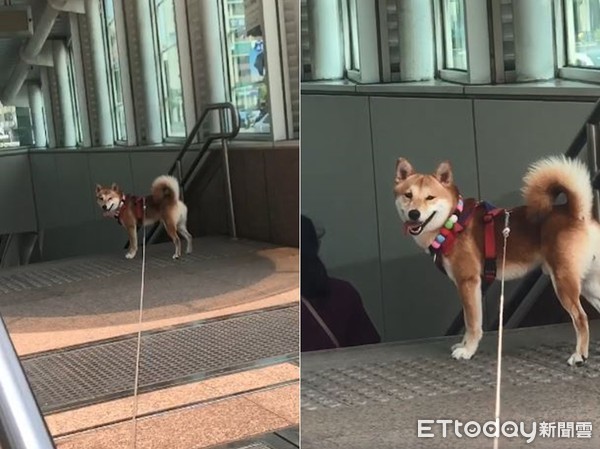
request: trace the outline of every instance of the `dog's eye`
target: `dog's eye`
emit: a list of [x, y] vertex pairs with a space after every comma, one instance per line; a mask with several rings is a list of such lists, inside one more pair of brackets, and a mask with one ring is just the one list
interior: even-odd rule
[[426, 200], [429, 201], [435, 199], [435, 197], [431, 195], [430, 195], [426, 197]]
[[408, 199], [412, 199], [412, 195], [413, 196], [411, 192], [407, 192], [403, 195]]

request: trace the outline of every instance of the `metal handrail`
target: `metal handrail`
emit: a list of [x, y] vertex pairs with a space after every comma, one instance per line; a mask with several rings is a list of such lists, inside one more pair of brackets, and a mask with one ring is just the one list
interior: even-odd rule
[[0, 446], [5, 449], [55, 449], [54, 444], [40, 410], [24, 372], [3, 320], [0, 318]]
[[[178, 165], [193, 143], [199, 131], [204, 123], [210, 112], [215, 111], [229, 111], [232, 125], [229, 131], [224, 131], [223, 115], [219, 113], [219, 133], [212, 133], [207, 136], [207, 141], [213, 142], [220, 139], [233, 139], [239, 134], [240, 128], [240, 123], [239, 116], [234, 105], [228, 102], [210, 104], [205, 107], [200, 117], [188, 135], [185, 142], [168, 172], [170, 176], [173, 175]], [[209, 148], [203, 149], [206, 145], [206, 141], [199, 153], [201, 153]]]
[[[527, 297], [544, 274], [540, 268], [536, 268], [527, 274], [521, 281], [515, 292], [506, 303], [504, 314], [504, 324], [512, 322], [512, 327], [516, 324], [513, 316], [519, 313], [519, 309], [522, 305]], [[578, 157], [588, 141], [588, 128], [590, 124], [597, 125], [600, 121], [600, 99], [595, 103], [594, 107], [572, 141], [564, 155], [570, 159], [574, 159]], [[464, 319], [462, 310], [455, 318], [444, 335], [455, 335], [460, 332], [464, 327]], [[492, 323], [492, 328], [496, 328], [499, 325], [497, 316]], [[600, 173], [595, 175], [599, 178], [598, 185], [600, 188]], [[486, 291], [484, 291], [481, 297], [485, 296]]]
[[[214, 142], [220, 140], [222, 141], [229, 208], [232, 232], [233, 237], [236, 238], [236, 230], [232, 199], [232, 193], [229, 169], [227, 141], [234, 138], [239, 134], [240, 128], [240, 122], [238, 113], [234, 105], [228, 102], [210, 104], [205, 107], [198, 120], [188, 135], [175, 160], [168, 171], [168, 175], [175, 175], [178, 179], [183, 193], [194, 175], [202, 159]], [[195, 139], [206, 119], [212, 111], [219, 111], [219, 130], [208, 134], [197, 154], [188, 169], [184, 174], [182, 170], [182, 160], [193, 144]], [[160, 225], [157, 224], [148, 231], [147, 236], [147, 242], [154, 242]], [[229, 113], [229, 120], [227, 120], [226, 113]]]

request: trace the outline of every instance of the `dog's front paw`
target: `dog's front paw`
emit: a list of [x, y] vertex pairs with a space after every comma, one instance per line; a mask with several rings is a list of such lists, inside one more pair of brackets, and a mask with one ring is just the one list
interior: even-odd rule
[[127, 252], [125, 256], [128, 259], [132, 259], [136, 256], [136, 252]]
[[463, 340], [462, 342], [458, 343], [455, 344], [451, 346], [451, 350], [453, 351], [457, 349], [458, 348], [464, 347], [465, 344]]
[[569, 358], [567, 362], [570, 366], [574, 366], [579, 367], [584, 365], [587, 359], [587, 358], [582, 356], [581, 354], [575, 353], [569, 357]]
[[177, 254], [173, 254], [172, 258], [173, 260], [177, 260], [181, 257]]
[[469, 360], [474, 355], [475, 351], [475, 349], [470, 349], [463, 345], [454, 345], [453, 348], [452, 353], [452, 357], [457, 360], [462, 360], [460, 359]]

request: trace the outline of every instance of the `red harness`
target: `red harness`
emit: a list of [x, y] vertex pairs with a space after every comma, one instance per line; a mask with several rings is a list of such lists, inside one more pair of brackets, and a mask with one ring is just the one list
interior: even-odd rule
[[486, 202], [476, 202], [474, 199], [470, 198], [465, 201], [464, 208], [454, 226], [451, 230], [442, 227], [440, 233], [446, 238], [437, 250], [430, 245], [429, 251], [432, 256], [437, 267], [445, 274], [447, 274], [443, 264], [443, 257], [448, 255], [456, 242], [457, 237], [468, 225], [472, 219], [475, 211], [479, 208], [484, 208], [485, 212], [483, 216], [484, 228], [484, 255], [483, 278], [486, 283], [491, 283], [495, 280], [497, 271], [496, 260], [497, 254], [496, 245], [495, 218], [499, 215], [505, 212], [505, 209], [497, 208]]
[[133, 203], [133, 210], [135, 218], [138, 223], [142, 223], [144, 218], [144, 204], [145, 198], [132, 195], [123, 195], [120, 205], [113, 217], [121, 224], [122, 224], [120, 217], [121, 212], [127, 207]]

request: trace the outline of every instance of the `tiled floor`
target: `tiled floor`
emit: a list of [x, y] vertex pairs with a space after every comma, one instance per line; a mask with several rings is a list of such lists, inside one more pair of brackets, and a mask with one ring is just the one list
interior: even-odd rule
[[[299, 378], [299, 370], [297, 366], [288, 363], [238, 373], [143, 394], [138, 397], [138, 416], [155, 414], [164, 411], [197, 403], [213, 402], [224, 398], [242, 395], [248, 391], [265, 390], [258, 393], [250, 393], [244, 397], [278, 415], [290, 423], [298, 423], [298, 399], [297, 382]], [[125, 398], [65, 412], [48, 415], [46, 420], [53, 436], [64, 436], [84, 429], [104, 426], [129, 420], [133, 406], [133, 398]], [[279, 390], [270, 390], [269, 387], [286, 383], [291, 384]], [[261, 394], [273, 395], [267, 401]], [[283, 401], [277, 401], [281, 398], [288, 398]]]
[[[18, 352], [22, 355], [129, 334], [137, 331], [138, 310], [140, 299], [141, 265], [140, 254], [136, 260], [125, 260], [122, 254], [73, 259], [32, 265], [3, 271], [0, 277], [0, 285], [18, 286], [8, 293], [0, 293], [0, 311], [6, 322]], [[298, 250], [254, 242], [213, 237], [196, 239], [193, 256], [177, 261], [171, 261], [172, 244], [168, 243], [149, 247], [145, 284], [143, 329], [152, 329], [250, 310], [298, 301]], [[44, 277], [48, 285], [32, 286], [22, 280], [30, 278], [36, 279], [36, 272], [53, 273]], [[19, 283], [29, 288], [18, 288]]]
[[[31, 357], [42, 353], [137, 333], [138, 309], [140, 300], [141, 260], [126, 261], [121, 253], [96, 257], [79, 258], [32, 265], [3, 271], [0, 275], [0, 309], [19, 355]], [[153, 245], [148, 248], [144, 297], [143, 330], [152, 330], [294, 303], [299, 300], [298, 250], [249, 241], [214, 238], [195, 239], [194, 254], [177, 261], [171, 260], [172, 244]], [[137, 448], [195, 449], [251, 438], [257, 435], [298, 425], [298, 366], [284, 363], [146, 393], [138, 397]], [[45, 416], [59, 448], [131, 448], [133, 432], [132, 415], [133, 399], [130, 397]]]
[[[297, 420], [289, 420], [281, 415], [291, 416], [297, 403], [289, 401], [290, 389], [298, 396], [298, 385], [271, 389], [271, 402], [267, 405], [259, 405], [248, 397], [242, 396], [222, 401], [218, 401], [200, 406], [194, 406], [139, 419], [137, 425], [137, 449], [159, 448], [166, 449], [204, 448], [230, 441], [247, 439], [253, 436], [298, 424]], [[122, 423], [64, 438], [58, 438], [56, 442], [59, 449], [81, 449], [85, 448], [114, 449], [131, 447], [133, 436], [133, 424], [131, 420]]]

